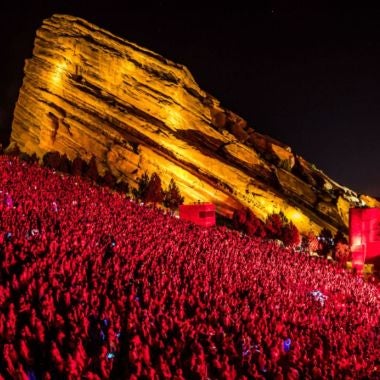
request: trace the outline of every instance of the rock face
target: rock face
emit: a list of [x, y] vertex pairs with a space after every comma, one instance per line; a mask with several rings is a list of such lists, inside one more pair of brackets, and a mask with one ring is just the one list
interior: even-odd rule
[[173, 177], [187, 201], [210, 201], [216, 203], [218, 213], [230, 216], [235, 208], [247, 206], [262, 219], [274, 212], [283, 211], [301, 231], [346, 228], [348, 223], [348, 207], [366, 204], [380, 205], [374, 198], [360, 197], [354, 192], [335, 183], [322, 172], [292, 152], [289, 147], [255, 130], [242, 118], [221, 106], [218, 100], [208, 94], [199, 87], [186, 67], [172, 62], [157, 54], [120, 38], [81, 19], [65, 15], [55, 15], [45, 21], [37, 32], [32, 59], [26, 60], [24, 80], [15, 110], [10, 145], [17, 144], [23, 153], [35, 153], [41, 158], [46, 152], [57, 151], [73, 159], [78, 155], [88, 161], [95, 156], [100, 174], [108, 169], [119, 178], [132, 184], [145, 170], [149, 173], [158, 172], [165, 187]]

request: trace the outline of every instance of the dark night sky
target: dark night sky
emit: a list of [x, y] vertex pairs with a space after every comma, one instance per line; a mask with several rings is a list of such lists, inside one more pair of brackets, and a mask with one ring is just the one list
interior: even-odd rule
[[[254, 9], [250, 10], [234, 1], [227, 6], [210, 7], [206, 2], [178, 2], [157, 1], [151, 6], [147, 3], [124, 1], [122, 6], [115, 1], [106, 1], [100, 6], [93, 2], [68, 0], [64, 1], [33, 1], [33, 7], [17, 9], [17, 5], [1, 9], [0, 24], [1, 59], [0, 118], [2, 136], [9, 134], [13, 109], [22, 80], [24, 60], [31, 56], [35, 31], [44, 19], [54, 13], [66, 13], [82, 17], [110, 31], [188, 67], [202, 88], [220, 100], [222, 105], [245, 118], [258, 131], [271, 136], [291, 146], [294, 151], [313, 163], [336, 181], [361, 193], [380, 196], [380, 12], [373, 8], [330, 8], [316, 1], [297, 2], [291, 1], [255, 2]], [[307, 7], [298, 3], [309, 3]]]

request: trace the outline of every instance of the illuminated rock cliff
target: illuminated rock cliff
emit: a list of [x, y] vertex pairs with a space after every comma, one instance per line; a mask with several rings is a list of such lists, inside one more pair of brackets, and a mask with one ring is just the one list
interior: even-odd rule
[[229, 215], [238, 207], [249, 206], [262, 220], [270, 213], [282, 211], [294, 222], [301, 231], [344, 228], [348, 223], [348, 207], [364, 203], [377, 204], [374, 199], [367, 197], [362, 199], [355, 193], [340, 186], [300, 157], [293, 153], [289, 147], [252, 129], [245, 120], [220, 105], [219, 101], [200, 89], [187, 68], [172, 62], [157, 54], [120, 38], [81, 19], [64, 15], [55, 15], [44, 22], [37, 32], [32, 58], [26, 61], [24, 79], [15, 110], [10, 146], [17, 144], [22, 152], [35, 153], [41, 158], [48, 151], [65, 152], [70, 159], [80, 156], [88, 161], [94, 154], [100, 173], [108, 169], [119, 178], [133, 184], [144, 171], [158, 173], [165, 187], [173, 177], [188, 202], [200, 200], [214, 202], [220, 214]]

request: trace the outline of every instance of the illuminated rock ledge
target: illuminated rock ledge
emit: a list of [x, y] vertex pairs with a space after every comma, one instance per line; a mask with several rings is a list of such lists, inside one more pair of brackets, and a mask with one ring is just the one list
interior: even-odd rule
[[[173, 177], [187, 201], [213, 201], [220, 213], [229, 216], [242, 205], [250, 207], [262, 220], [270, 213], [282, 211], [304, 232], [311, 230], [318, 231], [324, 226], [331, 229], [344, 228], [348, 225], [348, 208], [364, 202], [357, 194], [337, 184], [282, 144], [253, 130], [243, 119], [220, 105], [219, 101], [200, 89], [186, 67], [172, 62], [155, 53], [120, 38], [81, 19], [65, 15], [55, 15], [45, 21], [37, 32], [32, 58], [26, 61], [24, 79], [15, 110], [10, 146], [17, 144], [21, 151], [31, 154], [35, 152], [40, 158], [48, 151], [58, 151], [73, 160], [78, 155], [88, 161], [95, 155], [100, 173], [108, 169], [119, 178], [132, 184], [145, 171], [158, 173], [165, 187]], [[365, 202], [371, 205], [380, 205], [373, 198], [365, 197]]]

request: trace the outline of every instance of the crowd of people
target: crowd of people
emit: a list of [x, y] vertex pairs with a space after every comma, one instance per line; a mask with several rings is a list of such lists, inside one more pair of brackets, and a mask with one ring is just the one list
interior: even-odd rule
[[152, 207], [141, 206], [121, 194], [88, 182], [78, 177], [65, 175], [7, 156], [0, 156], [0, 379], [184, 379], [380, 379], [380, 292], [378, 288], [329, 261], [309, 256], [271, 241], [248, 237], [224, 227], [203, 228], [178, 219]]

